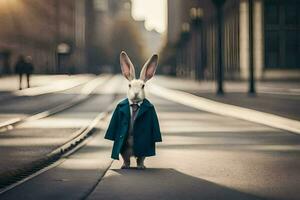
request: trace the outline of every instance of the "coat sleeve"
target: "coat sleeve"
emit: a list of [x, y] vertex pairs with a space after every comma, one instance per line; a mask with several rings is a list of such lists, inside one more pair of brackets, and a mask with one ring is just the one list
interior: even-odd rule
[[110, 140], [114, 141], [115, 140], [116, 132], [118, 129], [119, 114], [118, 107], [117, 107], [114, 112], [111, 119], [109, 126], [107, 130], [104, 138]]
[[154, 142], [162, 142], [162, 139], [160, 129], [158, 118], [154, 107], [153, 108], [152, 115], [153, 123], [153, 127], [152, 131]]

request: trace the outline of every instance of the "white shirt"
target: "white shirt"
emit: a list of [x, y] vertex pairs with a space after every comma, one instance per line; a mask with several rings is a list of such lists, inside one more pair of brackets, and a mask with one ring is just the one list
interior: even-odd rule
[[[140, 107], [143, 102], [143, 100], [137, 103], [139, 107]], [[129, 104], [130, 105], [132, 105], [134, 103], [129, 99], [128, 98]], [[132, 107], [130, 106], [129, 105], [130, 109], [130, 114], [132, 117]]]

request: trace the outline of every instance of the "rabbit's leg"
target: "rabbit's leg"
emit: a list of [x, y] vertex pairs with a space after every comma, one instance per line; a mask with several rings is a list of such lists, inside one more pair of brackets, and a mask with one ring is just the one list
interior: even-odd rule
[[123, 164], [121, 168], [122, 169], [126, 169], [130, 168], [130, 155], [129, 148], [127, 147], [125, 147], [123, 151], [121, 153], [123, 160]]
[[128, 136], [128, 137], [121, 153], [122, 157], [124, 162], [121, 168], [123, 169], [127, 169], [130, 168], [130, 157], [132, 156], [133, 152], [133, 136]]
[[145, 157], [138, 157], [136, 158], [137, 164], [137, 168], [140, 169], [145, 169], [146, 168], [144, 164]]

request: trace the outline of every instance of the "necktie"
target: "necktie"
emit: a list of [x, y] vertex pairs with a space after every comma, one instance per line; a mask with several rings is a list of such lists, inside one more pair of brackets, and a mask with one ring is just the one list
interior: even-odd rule
[[132, 110], [131, 121], [134, 121], [136, 117], [138, 109], [139, 109], [139, 105], [137, 104], [131, 104]]
[[133, 130], [134, 122], [138, 112], [139, 106], [138, 104], [133, 104], [129, 105], [132, 107], [132, 112], [131, 116], [130, 125], [129, 133], [132, 134]]

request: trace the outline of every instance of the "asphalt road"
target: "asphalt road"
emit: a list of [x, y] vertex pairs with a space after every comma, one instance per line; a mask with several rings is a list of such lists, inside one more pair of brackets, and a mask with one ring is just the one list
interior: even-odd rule
[[158, 98], [150, 97], [157, 108], [163, 134], [163, 142], [157, 146], [158, 156], [146, 159], [147, 170], [141, 171], [133, 169], [129, 170], [120, 170], [121, 162], [115, 161], [108, 172], [88, 199], [218, 199], [286, 199], [293, 200], [300, 199], [299, 191], [300, 175], [300, 136], [253, 123], [203, 112]]
[[[72, 81], [76, 82], [76, 80], [83, 83], [75, 87], [70, 88], [67, 90], [56, 92], [51, 93], [47, 93], [47, 89], [44, 93], [40, 95], [19, 95], [21, 96], [15, 95], [21, 92], [23, 92], [27, 90], [17, 91], [12, 90], [8, 92], [2, 92], [9, 89], [12, 89], [8, 87], [13, 84], [11, 83], [9, 86], [9, 82], [13, 81], [13, 77], [7, 80], [1, 80], [0, 83], [4, 82], [7, 84], [1, 85], [0, 89], [2, 89], [0, 93], [0, 123], [9, 120], [13, 118], [24, 118], [29, 116], [57, 106], [63, 103], [71, 100], [80, 94], [81, 89], [82, 89], [87, 81], [91, 80], [96, 77], [90, 76], [83, 77], [78, 78], [71, 78], [64, 80], [57, 80], [54, 78], [55, 81], [60, 81], [63, 85], [57, 85], [58, 88], [62, 87], [66, 87], [63, 83], [67, 81]], [[42, 84], [43, 82], [40, 77], [34, 77]], [[49, 77], [46, 78], [48, 85], [54, 84], [49, 82]], [[2, 93], [6, 93], [5, 97], [1, 96]], [[37, 87], [33, 87], [30, 89], [37, 89], [38, 85]], [[42, 85], [41, 87], [46, 85]], [[81, 80], [84, 79], [85, 81]]]
[[[31, 165], [31, 163], [40, 159], [75, 136], [75, 132], [81, 128], [89, 125], [90, 122], [101, 112], [105, 111], [114, 99], [113, 94], [102, 94], [100, 93], [102, 85], [101, 84], [87, 100], [73, 107], [56, 114], [38, 120], [28, 121], [25, 122], [13, 129], [0, 133], [0, 177], [4, 179], [5, 178], [10, 177], [10, 174], [15, 173]], [[0, 107], [8, 109], [11, 108], [9, 113], [17, 112], [26, 113], [26, 111], [21, 109], [21, 107], [29, 111], [27, 113], [33, 113], [39, 110], [43, 111], [54, 106], [67, 101], [70, 100], [68, 95], [75, 97], [79, 95], [82, 88], [82, 86], [67, 91], [64, 93], [59, 93], [51, 94], [35, 97], [36, 99], [29, 101], [27, 97], [17, 99], [17, 104], [13, 106], [14, 101], [7, 103], [7, 106], [3, 105]], [[66, 94], [69, 98], [65, 97]], [[4, 111], [0, 109], [2, 113]]]
[[[140, 171], [134, 168], [127, 170], [120, 170], [122, 161], [114, 161], [111, 166], [110, 154], [112, 143], [103, 139], [103, 133], [108, 123], [98, 125], [99, 131], [82, 149], [65, 160], [58, 166], [0, 196], [0, 199], [101, 199], [109, 200], [124, 199], [167, 199], [225, 199], [236, 200], [253, 199], [296, 200], [300, 199], [299, 189], [300, 181], [300, 136], [295, 134], [253, 123], [237, 119], [217, 115], [205, 112], [160, 98], [148, 95], [149, 100], [156, 106], [163, 135], [163, 142], [157, 145], [157, 156], [148, 158], [145, 163], [148, 169]], [[122, 77], [116, 77], [105, 86], [101, 88], [101, 97], [96, 97], [66, 113], [62, 113], [59, 118], [53, 119], [53, 126], [67, 125], [67, 119], [84, 119], [87, 113], [94, 112], [96, 108], [104, 106], [105, 96], [109, 96], [112, 87], [118, 87], [119, 97], [125, 97], [126, 83]], [[78, 123], [70, 123], [69, 129]], [[58, 128], [57, 134], [62, 134]], [[107, 166], [109, 170], [105, 173]]]

